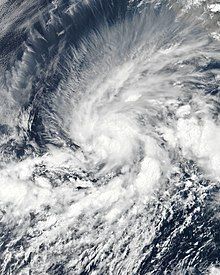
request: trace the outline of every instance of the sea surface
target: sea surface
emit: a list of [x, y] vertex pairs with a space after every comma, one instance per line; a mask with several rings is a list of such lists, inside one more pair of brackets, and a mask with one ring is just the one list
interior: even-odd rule
[[220, 2], [216, 0], [15, 0], [0, 0], [0, 275], [207, 275], [220, 275], [220, 65]]

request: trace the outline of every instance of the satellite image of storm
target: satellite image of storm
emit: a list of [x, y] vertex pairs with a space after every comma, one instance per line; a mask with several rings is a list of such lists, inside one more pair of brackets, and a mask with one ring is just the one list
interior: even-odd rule
[[0, 275], [220, 275], [220, 0], [0, 0]]

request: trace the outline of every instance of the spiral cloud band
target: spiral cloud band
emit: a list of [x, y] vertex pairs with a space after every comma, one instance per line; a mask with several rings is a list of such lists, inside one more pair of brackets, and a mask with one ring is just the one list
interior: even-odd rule
[[2, 30], [0, 36], [0, 104], [0, 223], [1, 227], [0, 258], [0, 274], [98, 274], [158, 274], [220, 274], [220, 189], [220, 144], [219, 97], [220, 71], [220, 4], [215, 1], [197, 0], [167, 1], [151, 0], [94, 0], [14, 1], [6, 0], [0, 3], [0, 23]]

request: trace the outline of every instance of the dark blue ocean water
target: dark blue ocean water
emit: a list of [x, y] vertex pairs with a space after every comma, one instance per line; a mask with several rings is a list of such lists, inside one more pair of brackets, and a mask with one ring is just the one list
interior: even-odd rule
[[[187, 0], [183, 4], [176, 1], [127, 1], [122, 0], [74, 1], [61, 1], [6, 1], [0, 4], [0, 25], [3, 30], [0, 37], [1, 99], [0, 128], [1, 175], [0, 188], [0, 227], [0, 274], [76, 274], [209, 274], [212, 267], [218, 268], [220, 261], [219, 174], [216, 164], [219, 160], [219, 146], [217, 142], [219, 134], [219, 72], [220, 66], [219, 41], [212, 36], [217, 32], [218, 13], [209, 14], [208, 3], [187, 7]], [[174, 139], [164, 134], [167, 128], [174, 130], [175, 146], [171, 145]], [[178, 115], [182, 106], [189, 106], [191, 112]], [[130, 95], [139, 96], [139, 99], [124, 99]], [[92, 126], [94, 121], [98, 121], [96, 126]], [[146, 185], [141, 186], [146, 178]]]

